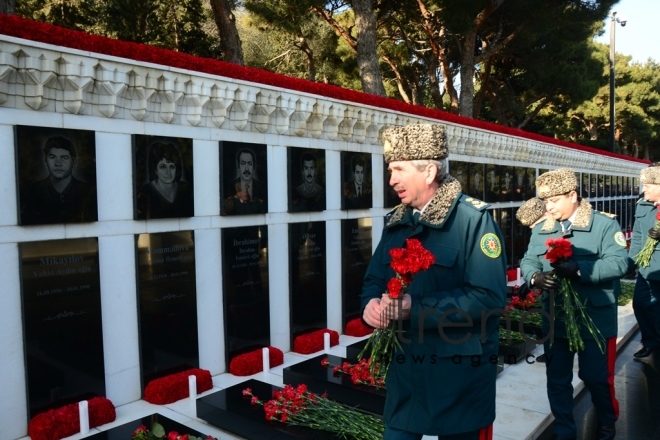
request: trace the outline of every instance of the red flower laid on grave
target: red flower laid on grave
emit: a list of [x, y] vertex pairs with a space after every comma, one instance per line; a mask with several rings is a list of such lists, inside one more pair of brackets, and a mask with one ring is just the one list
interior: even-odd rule
[[[263, 370], [263, 353], [262, 349], [257, 349], [250, 352], [244, 353], [231, 359], [229, 369], [229, 373], [238, 376], [246, 376], [255, 374]], [[283, 360], [284, 356], [282, 351], [275, 347], [269, 346], [269, 363], [270, 367], [274, 367], [283, 364]]]
[[[68, 437], [80, 432], [80, 420], [79, 407], [78, 403], [73, 403], [38, 414], [31, 419], [28, 426], [28, 433], [32, 440], [57, 440]], [[116, 420], [116, 413], [115, 408], [111, 401], [104, 397], [99, 397], [88, 399], [89, 428], [93, 428]]]
[[353, 384], [357, 384], [366, 385], [378, 388], [385, 388], [385, 379], [378, 366], [375, 370], [375, 374], [370, 374], [370, 360], [362, 359], [356, 364], [352, 364], [348, 362], [344, 362], [340, 365], [331, 365], [327, 357], [321, 361], [321, 365], [325, 367], [332, 367], [335, 374], [345, 374], [350, 376]]
[[345, 335], [357, 337], [365, 336], [373, 333], [374, 329], [370, 327], [366, 326], [360, 318], [355, 318], [347, 323], [344, 332]]
[[339, 344], [339, 335], [336, 331], [328, 329], [321, 329], [312, 332], [297, 336], [294, 340], [293, 345], [293, 352], [301, 354], [309, 354], [320, 351], [324, 349], [324, 333], [330, 333], [330, 346], [334, 346]]
[[[165, 428], [157, 422], [154, 422], [151, 430], [148, 429], [143, 425], [139, 427], [133, 432], [132, 437], [133, 440], [161, 440], [165, 438], [168, 440], [202, 440], [202, 438], [190, 436], [187, 434], [180, 434], [175, 431], [166, 432]], [[217, 438], [207, 435], [203, 440], [218, 440]]]
[[189, 376], [194, 375], [198, 381], [196, 387], [198, 394], [211, 389], [213, 385], [210, 371], [198, 368], [194, 368], [182, 372], [176, 373], [150, 381], [145, 388], [144, 393], [144, 400], [150, 403], [164, 405], [189, 397]]
[[264, 407], [265, 416], [267, 420], [318, 429], [337, 434], [337, 438], [348, 438], [356, 440], [381, 440], [384, 429], [383, 421], [371, 415], [361, 412], [354, 408], [344, 406], [328, 399], [325, 394], [319, 395], [309, 392], [305, 384], [301, 384], [296, 387], [287, 384], [282, 390], [274, 391], [272, 399], [264, 403], [247, 388], [243, 392], [243, 396], [250, 399], [251, 405], [260, 405]]

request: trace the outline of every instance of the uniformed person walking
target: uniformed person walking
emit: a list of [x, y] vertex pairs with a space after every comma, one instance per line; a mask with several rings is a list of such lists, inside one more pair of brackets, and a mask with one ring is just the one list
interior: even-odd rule
[[[615, 438], [615, 423], [618, 417], [619, 406], [614, 394], [614, 368], [616, 356], [617, 318], [617, 304], [615, 293], [619, 279], [626, 273], [628, 265], [626, 242], [617, 221], [611, 216], [595, 211], [587, 201], [580, 198], [577, 192], [577, 182], [574, 171], [566, 167], [542, 174], [536, 181], [538, 197], [545, 201], [549, 216], [543, 224], [533, 229], [528, 249], [521, 263], [521, 270], [527, 282], [534, 288], [544, 289], [543, 301], [545, 310], [559, 312], [559, 318], [554, 320], [554, 329], [547, 320], [544, 324], [546, 332], [551, 331], [548, 339], [544, 344], [546, 359], [547, 391], [552, 412], [555, 418], [554, 432], [557, 439], [576, 439], [577, 430], [573, 415], [573, 369], [575, 353], [570, 350], [560, 304], [555, 303], [554, 290], [559, 288], [560, 282], [556, 276], [570, 279], [594, 324], [605, 339], [604, 354], [600, 349], [592, 334], [583, 327], [580, 333], [586, 348], [578, 353], [579, 375], [590, 392], [598, 419], [598, 440], [606, 440]], [[573, 258], [552, 264], [544, 257], [547, 251], [546, 241], [550, 238], [556, 238], [564, 236], [572, 242]]]
[[[638, 274], [633, 297], [633, 309], [641, 331], [642, 348], [632, 356], [639, 359], [647, 357], [660, 348], [660, 255], [657, 254], [657, 245], [647, 265], [638, 265]], [[657, 205], [660, 201], [660, 166], [653, 166], [640, 171], [640, 180], [643, 185], [643, 197], [637, 204], [635, 215], [635, 220], [629, 255], [634, 259], [639, 253], [648, 239], [660, 240], [660, 228], [656, 227], [656, 217], [658, 213]]]
[[398, 318], [404, 330], [401, 339], [402, 351], [395, 354], [387, 376], [387, 394], [384, 413], [385, 429], [384, 440], [421, 439], [424, 434], [438, 436], [444, 440], [484, 440], [492, 438], [492, 426], [495, 416], [495, 388], [499, 334], [499, 316], [505, 304], [506, 276], [501, 233], [488, 212], [486, 203], [463, 195], [460, 183], [447, 173], [445, 161], [448, 154], [444, 127], [440, 125], [417, 124], [389, 129], [384, 133], [385, 157], [391, 175], [389, 183], [403, 202], [387, 215], [381, 239], [366, 273], [361, 297], [364, 322], [373, 327], [382, 328], [390, 322], [382, 316], [395, 305], [385, 294], [387, 282], [395, 275], [390, 266], [389, 249], [405, 247], [405, 240], [414, 237], [435, 255], [435, 264], [428, 270], [418, 273], [397, 308]]

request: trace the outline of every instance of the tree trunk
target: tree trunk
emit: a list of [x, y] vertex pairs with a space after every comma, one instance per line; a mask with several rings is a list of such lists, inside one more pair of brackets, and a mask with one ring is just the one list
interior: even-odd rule
[[355, 22], [357, 33], [357, 62], [363, 91], [366, 93], [381, 96], [386, 96], [385, 90], [382, 79], [377, 52], [376, 31], [376, 17], [373, 9], [372, 0], [353, 0], [352, 3], [355, 16]]
[[0, 0], [0, 13], [9, 15], [13, 15], [15, 11], [15, 0]]
[[458, 113], [462, 116], [473, 118], [474, 88], [475, 63], [476, 29], [476, 28], [465, 35], [465, 41], [463, 46], [461, 55], [460, 76], [461, 85], [460, 86], [460, 99]]
[[223, 56], [223, 60], [229, 62], [241, 65], [245, 64], [244, 63], [241, 42], [236, 26], [236, 19], [232, 11], [228, 0], [210, 0], [214, 16], [220, 39], [221, 49]]

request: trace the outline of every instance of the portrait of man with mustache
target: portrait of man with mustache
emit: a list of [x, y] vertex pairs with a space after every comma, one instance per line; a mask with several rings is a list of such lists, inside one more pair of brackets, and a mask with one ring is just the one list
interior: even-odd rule
[[231, 181], [225, 188], [230, 194], [224, 199], [223, 206], [223, 215], [235, 215], [265, 213], [267, 208], [266, 197], [266, 188], [258, 178], [256, 173], [257, 163], [257, 157], [254, 151], [250, 148], [239, 148], [236, 154], [236, 178]]

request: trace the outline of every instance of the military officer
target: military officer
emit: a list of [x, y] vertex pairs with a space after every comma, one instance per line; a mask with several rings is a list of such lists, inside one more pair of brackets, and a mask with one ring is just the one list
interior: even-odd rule
[[[492, 439], [492, 424], [495, 417], [495, 387], [499, 333], [499, 317], [504, 306], [506, 293], [505, 256], [502, 251], [502, 236], [484, 202], [464, 195], [460, 183], [447, 173], [445, 161], [448, 154], [444, 126], [432, 124], [415, 124], [388, 129], [384, 134], [384, 154], [391, 176], [389, 182], [402, 201], [386, 217], [381, 239], [365, 275], [361, 297], [362, 317], [371, 327], [382, 328], [389, 324], [388, 317], [398, 320], [403, 332], [400, 338], [402, 349], [395, 354], [389, 368], [384, 416], [386, 427], [384, 439], [421, 439], [424, 434], [438, 436], [444, 440]], [[405, 247], [405, 240], [414, 237], [435, 255], [435, 264], [428, 270], [418, 273], [400, 303], [394, 303], [385, 295], [387, 282], [395, 275], [390, 266], [389, 249]], [[400, 307], [394, 315], [385, 313], [393, 306]]]
[[[633, 309], [640, 328], [642, 343], [641, 349], [635, 353], [634, 357], [639, 359], [647, 357], [660, 348], [660, 256], [654, 251], [648, 265], [638, 265], [638, 275], [633, 297]], [[635, 215], [635, 220], [629, 255], [633, 258], [640, 253], [647, 239], [660, 240], [660, 228], [656, 227], [658, 211], [657, 205], [660, 201], [660, 166], [653, 166], [640, 170], [640, 180], [643, 185], [643, 198], [637, 204]]]
[[[561, 311], [556, 301], [556, 290], [561, 286], [557, 276], [570, 279], [579, 296], [579, 300], [586, 306], [586, 312], [604, 339], [603, 353], [593, 335], [582, 326], [580, 333], [585, 345], [585, 350], [578, 352], [579, 373], [591, 395], [598, 418], [599, 440], [613, 439], [615, 435], [615, 423], [618, 417], [619, 406], [614, 394], [614, 368], [616, 356], [617, 304], [615, 293], [619, 280], [626, 272], [628, 265], [626, 243], [617, 221], [612, 217], [593, 210], [590, 204], [578, 196], [576, 175], [572, 169], [562, 168], [545, 173], [538, 177], [536, 183], [538, 197], [544, 200], [549, 214], [544, 223], [534, 228], [527, 251], [521, 263], [521, 270], [527, 282], [534, 288], [544, 289], [544, 308], [550, 312]], [[573, 366], [575, 353], [570, 350], [563, 317], [560, 313], [559, 319], [543, 323], [548, 337], [544, 345], [546, 359], [547, 391], [552, 412], [555, 418], [554, 432], [557, 439], [576, 439], [576, 426], [573, 416]], [[552, 264], [544, 257], [547, 251], [546, 242], [549, 238], [556, 238], [564, 236], [572, 242], [573, 256], [569, 259], [564, 259]]]

